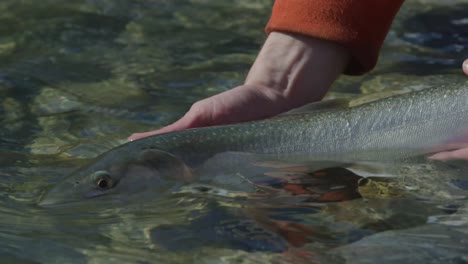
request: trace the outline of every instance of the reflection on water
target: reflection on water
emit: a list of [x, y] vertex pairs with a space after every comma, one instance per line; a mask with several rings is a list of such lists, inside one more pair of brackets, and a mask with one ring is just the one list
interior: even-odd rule
[[[397, 178], [368, 177], [364, 179], [352, 168], [337, 166], [327, 170], [309, 171], [290, 168], [277, 171], [256, 171], [252, 178], [220, 171], [216, 177], [179, 185], [130, 206], [96, 202], [46, 208], [36, 205], [43, 192], [95, 156], [122, 143], [129, 134], [168, 124], [186, 111], [192, 102], [240, 84], [264, 38], [263, 30], [272, 2], [268, 0], [246, 1], [114, 1], [99, 0], [62, 2], [5, 0], [0, 3], [0, 118], [3, 124], [0, 133], [0, 263], [98, 263], [116, 261], [121, 263], [198, 262], [371, 262], [409, 259], [413, 262], [427, 262], [433, 258], [453, 262], [466, 260], [466, 238], [468, 218], [466, 163], [429, 161], [399, 165]], [[337, 82], [329, 97], [355, 98], [360, 93], [366, 94], [365, 98], [356, 99], [356, 104], [399, 93], [438, 86], [447, 82], [460, 82], [460, 62], [468, 56], [466, 2], [414, 0], [406, 2], [387, 39], [379, 65], [373, 73], [360, 77], [346, 77]], [[210, 170], [220, 164], [216, 160]]]

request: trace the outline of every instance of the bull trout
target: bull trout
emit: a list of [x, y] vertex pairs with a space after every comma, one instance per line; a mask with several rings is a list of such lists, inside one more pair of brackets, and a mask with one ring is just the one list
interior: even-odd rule
[[460, 84], [431, 88], [387, 98], [353, 107], [341, 107], [282, 115], [265, 120], [229, 125], [192, 129], [152, 136], [118, 146], [99, 156], [87, 166], [78, 170], [45, 194], [39, 204], [46, 205], [68, 203], [96, 197], [122, 197], [147, 191], [152, 194], [165, 190], [168, 181], [184, 182], [190, 178], [195, 170], [211, 157], [223, 152], [241, 152], [281, 160], [322, 161], [369, 161], [396, 160], [416, 155], [434, 154], [440, 146], [452, 146], [461, 138], [466, 139], [468, 134], [468, 81]]

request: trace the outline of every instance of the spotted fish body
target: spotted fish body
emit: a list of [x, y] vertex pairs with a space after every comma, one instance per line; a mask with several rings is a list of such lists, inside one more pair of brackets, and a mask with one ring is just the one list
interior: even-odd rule
[[[328, 160], [351, 161], [366, 161], [395, 160], [414, 155], [428, 154], [445, 144], [453, 144], [455, 139], [466, 138], [468, 130], [468, 82], [463, 82], [456, 85], [449, 85], [396, 96], [358, 106], [284, 115], [260, 121], [222, 126], [194, 129], [152, 136], [122, 145], [103, 154], [88, 166], [77, 171], [47, 193], [41, 203], [46, 204], [64, 203], [114, 193], [141, 193], [147, 189], [152, 193], [164, 190], [164, 182], [168, 177], [180, 181], [184, 181], [191, 177], [191, 171], [201, 165], [209, 158], [223, 152], [241, 152], [283, 159], [319, 161]], [[104, 173], [112, 182], [103, 189], [95, 186]]]

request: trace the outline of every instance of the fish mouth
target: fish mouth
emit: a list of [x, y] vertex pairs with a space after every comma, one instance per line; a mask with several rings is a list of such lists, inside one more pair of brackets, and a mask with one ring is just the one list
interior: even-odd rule
[[59, 206], [63, 204], [64, 203], [57, 203], [57, 202], [46, 197], [44, 196], [46, 195], [42, 195], [42, 197], [40, 197], [38, 202], [37, 203], [38, 206], [43, 208], [47, 208]]
[[[79, 196], [72, 197], [74, 196], [68, 196], [59, 190], [60, 191], [56, 191], [55, 188], [54, 188], [49, 191], [45, 191], [39, 199], [37, 203], [38, 206], [44, 208], [53, 208], [57, 207], [64, 206], [82, 205], [88, 201], [88, 198], [97, 196], [98, 195], [92, 196], [87, 196], [89, 197], [83, 196]], [[99, 201], [102, 202], [102, 200]], [[92, 200], [95, 201], [97, 200]]]
[[75, 187], [72, 183], [66, 182], [61, 183], [61, 184], [43, 192], [37, 203], [39, 207], [51, 207], [71, 203], [78, 201], [75, 191]]
[[49, 194], [49, 192], [44, 192], [39, 199], [37, 203], [37, 204], [39, 207], [48, 208], [58, 206], [65, 204], [65, 202], [59, 200], [52, 196], [52, 198]]
[[[113, 192], [111, 191], [103, 193], [102, 191], [98, 190], [85, 190], [75, 183], [76, 182], [63, 182], [49, 189], [44, 191], [37, 201], [37, 205], [40, 207], [45, 208], [57, 207], [66, 205], [67, 206], [78, 206], [87, 204], [91, 201], [93, 201], [93, 204], [106, 204], [106, 203], [119, 201], [119, 197], [113, 196]], [[91, 199], [89, 198], [100, 197], [100, 199]]]

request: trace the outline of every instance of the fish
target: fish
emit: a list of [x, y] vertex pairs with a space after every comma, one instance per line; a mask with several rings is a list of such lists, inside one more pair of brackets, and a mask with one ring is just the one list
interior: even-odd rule
[[[314, 107], [310, 110], [304, 109], [262, 120], [236, 124], [191, 129], [156, 135], [126, 143], [110, 150], [90, 161], [90, 164], [76, 171], [46, 192], [39, 201], [39, 205], [44, 206], [72, 203], [97, 198], [123, 202], [128, 202], [134, 197], [141, 201], [148, 197], [164, 194], [197, 178], [197, 170], [211, 158], [222, 153], [240, 153], [252, 158], [252, 163], [264, 160], [283, 160], [304, 164], [308, 162], [333, 161], [348, 163], [359, 161], [371, 162], [396, 161], [418, 155], [429, 155], [438, 152], [446, 146], [454, 147], [456, 140], [468, 138], [468, 82], [463, 81], [390, 97], [356, 106]], [[242, 169], [243, 165], [233, 166]], [[219, 168], [224, 169], [221, 161]]]

